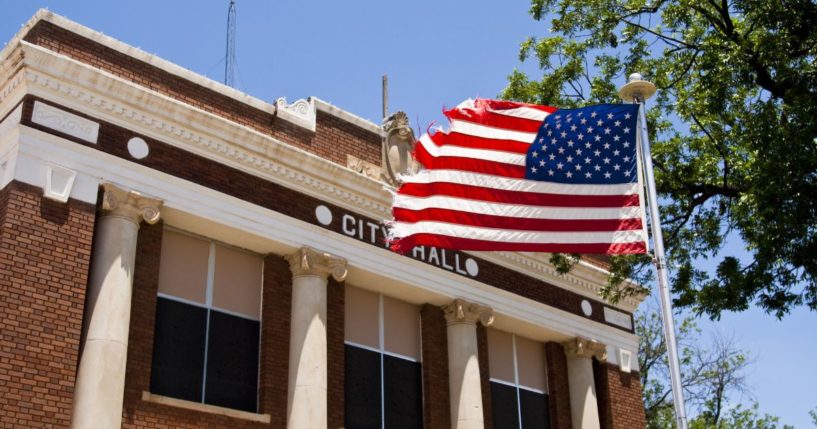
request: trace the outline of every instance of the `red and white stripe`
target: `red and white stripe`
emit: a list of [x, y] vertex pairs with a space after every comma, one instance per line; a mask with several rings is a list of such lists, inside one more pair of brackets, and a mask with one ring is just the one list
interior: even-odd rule
[[393, 202], [394, 221], [390, 223], [389, 232], [394, 250], [406, 252], [418, 244], [463, 250], [493, 250], [622, 254], [646, 252], [645, 222], [638, 183], [626, 184], [596, 185], [549, 183], [525, 179], [525, 159], [527, 151], [545, 117], [557, 109], [551, 107], [496, 100], [474, 100], [445, 112], [450, 122], [450, 130], [420, 137], [415, 148], [415, 158], [424, 168], [418, 174], [404, 178]]

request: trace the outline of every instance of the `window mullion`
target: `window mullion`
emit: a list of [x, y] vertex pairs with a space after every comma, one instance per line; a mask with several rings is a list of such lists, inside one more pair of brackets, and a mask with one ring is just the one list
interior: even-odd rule
[[207, 375], [208, 354], [209, 346], [210, 314], [212, 310], [215, 269], [216, 247], [215, 242], [210, 242], [208, 257], [208, 266], [205, 304], [207, 311], [205, 330], [204, 359], [203, 369], [201, 402], [205, 403]]
[[519, 383], [518, 358], [517, 360], [516, 334], [512, 334], [512, 352], [513, 360], [514, 378], [514, 382], [516, 393], [516, 397], [518, 418], [519, 428], [522, 429], [522, 417], [520, 392]]
[[382, 294], [378, 294], [378, 328], [380, 359], [380, 390], [381, 428], [385, 429], [385, 393], [384, 354], [385, 350], [384, 339], [384, 299]]

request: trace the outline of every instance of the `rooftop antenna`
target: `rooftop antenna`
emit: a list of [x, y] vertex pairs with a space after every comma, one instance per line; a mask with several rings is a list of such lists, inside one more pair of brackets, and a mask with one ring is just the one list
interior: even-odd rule
[[230, 3], [228, 11], [227, 30], [226, 52], [225, 59], [225, 65], [224, 84], [231, 87], [234, 87], [235, 57], [235, 41], [236, 19], [236, 11], [235, 0], [230, 0]]
[[388, 116], [388, 75], [384, 74], [382, 77], [382, 114], [384, 121]]

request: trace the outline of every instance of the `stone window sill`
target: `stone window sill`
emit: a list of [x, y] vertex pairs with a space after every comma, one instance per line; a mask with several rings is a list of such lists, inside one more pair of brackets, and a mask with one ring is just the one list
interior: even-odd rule
[[175, 407], [190, 410], [235, 418], [262, 423], [270, 423], [272, 417], [268, 414], [260, 414], [223, 407], [195, 402], [154, 394], [147, 391], [142, 391], [142, 398], [143, 401]]

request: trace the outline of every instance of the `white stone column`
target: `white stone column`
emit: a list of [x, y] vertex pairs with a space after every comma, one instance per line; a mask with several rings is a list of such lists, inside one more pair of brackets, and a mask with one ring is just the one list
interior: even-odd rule
[[568, 380], [571, 409], [572, 425], [573, 429], [600, 429], [600, 422], [594, 378], [592, 359], [594, 357], [602, 362], [606, 361], [606, 346], [598, 342], [584, 338], [577, 338], [563, 344], [567, 360]]
[[289, 363], [287, 427], [291, 429], [325, 429], [327, 425], [327, 346], [326, 323], [327, 299], [327, 281], [330, 274], [338, 281], [343, 281], [347, 275], [346, 260], [305, 246], [287, 257], [293, 274]]
[[142, 196], [137, 192], [124, 190], [110, 184], [103, 184], [102, 212], [97, 222], [86, 300], [83, 327], [84, 337], [75, 387], [72, 420], [72, 428], [117, 428], [121, 426], [131, 305], [133, 273], [139, 224], [143, 220], [152, 224], [159, 220], [162, 201]]
[[458, 298], [443, 308], [447, 324], [447, 340], [449, 368], [450, 404], [452, 428], [457, 429], [480, 429], [484, 428], [483, 409], [476, 329], [476, 321], [481, 321], [485, 326], [489, 326], [493, 321], [493, 310], [489, 307], [467, 302]]

